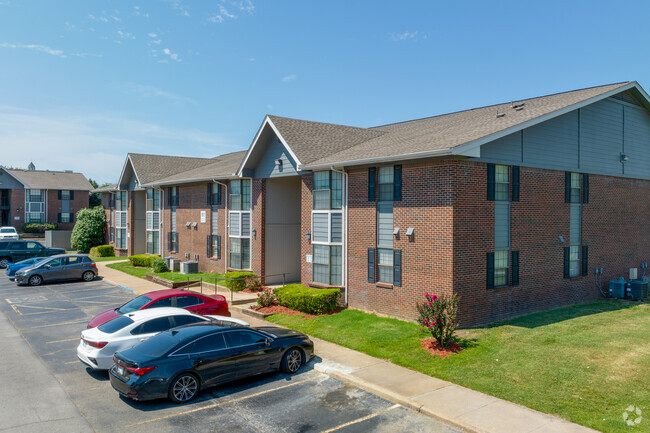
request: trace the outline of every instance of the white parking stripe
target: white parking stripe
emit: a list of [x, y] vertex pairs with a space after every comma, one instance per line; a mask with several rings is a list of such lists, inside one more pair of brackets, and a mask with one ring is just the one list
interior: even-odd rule
[[379, 411], [374, 413], [343, 424], [337, 426], [323, 431], [320, 433], [330, 433], [339, 430], [348, 426], [356, 424], [373, 418], [384, 413], [397, 408], [401, 406], [398, 403], [386, 409], [381, 411]]

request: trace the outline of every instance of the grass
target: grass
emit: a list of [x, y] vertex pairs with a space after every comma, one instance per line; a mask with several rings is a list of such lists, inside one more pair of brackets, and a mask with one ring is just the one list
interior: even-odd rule
[[[134, 267], [128, 262], [120, 262], [106, 265], [107, 267], [121, 271], [134, 276], [142, 278], [149, 274], [172, 281], [187, 281], [187, 279], [196, 279], [209, 277], [210, 278], [220, 278], [224, 276], [217, 273], [205, 273], [185, 274], [181, 274], [178, 272], [174, 272], [154, 273], [151, 268], [139, 267]], [[213, 280], [209, 280], [208, 283], [213, 283]], [[222, 286], [223, 282], [221, 282]]]
[[126, 257], [122, 257], [110, 256], [108, 257], [90, 257], [93, 261], [97, 262], [112, 261], [124, 261], [128, 260]]
[[[647, 340], [650, 329], [650, 304], [603, 300], [534, 314], [485, 328], [462, 331], [464, 350], [445, 359], [433, 356], [420, 347], [420, 340], [431, 336], [420, 332], [417, 324], [389, 318], [385, 318], [355, 310], [346, 310], [338, 314], [321, 316], [311, 319], [283, 314], [271, 315], [267, 320], [392, 362], [399, 365], [547, 413], [602, 431], [613, 432], [629, 432], [630, 428], [622, 421], [622, 413], [628, 405], [636, 404], [645, 414], [650, 413], [650, 345]], [[642, 423], [650, 423], [646, 415]]]

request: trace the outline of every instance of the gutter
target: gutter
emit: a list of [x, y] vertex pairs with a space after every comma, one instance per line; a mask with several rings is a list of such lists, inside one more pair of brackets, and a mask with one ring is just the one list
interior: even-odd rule
[[[365, 159], [353, 160], [336, 162], [337, 165], [342, 166], [373, 164], [406, 160], [426, 158], [426, 157], [447, 156], [457, 155], [450, 149], [440, 149], [442, 150], [427, 151], [408, 154], [380, 157]], [[309, 165], [299, 165], [298, 170], [307, 170], [330, 169], [333, 167], [332, 163], [323, 163], [325, 164]]]

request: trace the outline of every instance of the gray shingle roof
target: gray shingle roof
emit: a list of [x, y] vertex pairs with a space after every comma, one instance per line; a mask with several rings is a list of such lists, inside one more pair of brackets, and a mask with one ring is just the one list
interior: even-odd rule
[[142, 154], [130, 153], [128, 154], [141, 186], [142, 185], [148, 184], [161, 178], [165, 177], [186, 171], [212, 163], [214, 160], [210, 158], [201, 158], [173, 156]]
[[92, 193], [100, 193], [112, 191], [117, 189], [117, 184], [112, 184], [108, 185], [91, 190]]
[[88, 181], [84, 175], [80, 173], [55, 171], [31, 170], [6, 170], [12, 175], [25, 185], [26, 188], [35, 189], [66, 190], [76, 190], [89, 191], [93, 189], [92, 185]]
[[[521, 110], [513, 109], [510, 102], [437, 116], [365, 129], [338, 125], [333, 125], [269, 116], [300, 161], [305, 167], [350, 162], [360, 162], [376, 158], [389, 158], [453, 148], [497, 133], [627, 85], [632, 82], [624, 82], [517, 101], [524, 104]], [[497, 112], [506, 114], [497, 118]]]
[[164, 184], [185, 183], [195, 181], [202, 181], [217, 178], [225, 178], [232, 177], [232, 174], [236, 172], [246, 152], [247, 151], [240, 151], [222, 155], [209, 159], [207, 164], [169, 176], [160, 178], [153, 181], [149, 184], [158, 185]]

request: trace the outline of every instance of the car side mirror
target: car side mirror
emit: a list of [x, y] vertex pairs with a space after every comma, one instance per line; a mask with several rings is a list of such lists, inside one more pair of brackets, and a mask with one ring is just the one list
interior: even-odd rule
[[265, 346], [270, 346], [271, 344], [271, 340], [270, 338], [266, 338], [265, 343], [264, 341]]
[[48, 264], [47, 264], [45, 265], [44, 266], [45, 269], [49, 269], [52, 267]]

